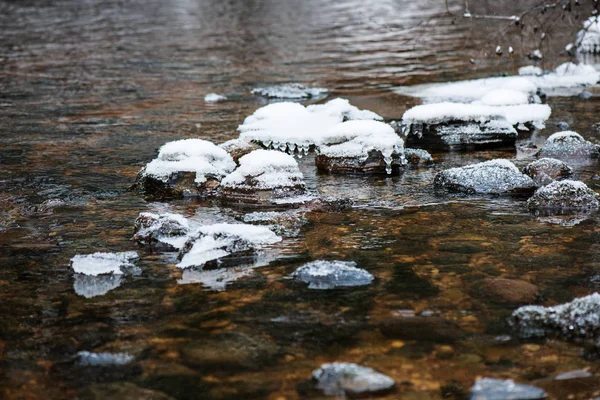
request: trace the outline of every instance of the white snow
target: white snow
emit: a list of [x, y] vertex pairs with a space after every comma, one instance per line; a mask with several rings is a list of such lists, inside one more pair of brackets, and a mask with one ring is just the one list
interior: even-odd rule
[[205, 94], [204, 101], [208, 103], [213, 103], [222, 101], [227, 100], [227, 97], [226, 96], [215, 93], [210, 93], [206, 95]]
[[[297, 161], [290, 155], [278, 151], [270, 150], [256, 150], [238, 159], [240, 166], [234, 171], [223, 179], [221, 183], [224, 188], [270, 189], [303, 185], [303, 174], [300, 172]], [[250, 187], [245, 183], [247, 178], [252, 178], [253, 183]]]
[[336, 98], [324, 104], [304, 106], [298, 103], [286, 102], [270, 104], [259, 109], [245, 119], [243, 123], [237, 128], [240, 132], [240, 139], [247, 141], [257, 141], [262, 143], [267, 147], [291, 152], [298, 151], [308, 151], [309, 146], [320, 144], [327, 131], [345, 119], [352, 120], [370, 119], [381, 120], [380, 116], [370, 111], [359, 109], [353, 106], [346, 99]]
[[530, 66], [526, 66], [519, 68], [518, 73], [518, 75], [523, 76], [541, 76], [544, 72], [542, 68], [532, 65], [528, 65]]
[[196, 172], [196, 177], [195, 182], [199, 184], [205, 182], [207, 175], [213, 175], [220, 178], [233, 170], [236, 165], [231, 156], [223, 149], [206, 140], [198, 139], [184, 139], [167, 143], [160, 148], [158, 157], [150, 162], [146, 166], [140, 173], [144, 176], [149, 176], [162, 181], [166, 182], [173, 173], [182, 171], [187, 172]]
[[491, 91], [486, 94], [481, 98], [480, 103], [484, 105], [497, 106], [528, 104], [529, 102], [529, 98], [528, 94], [518, 91], [510, 89], [496, 89]]
[[575, 45], [579, 52], [586, 53], [600, 53], [600, 21], [598, 16], [592, 16], [586, 20], [583, 25], [583, 29], [578, 32], [576, 38]]
[[110, 253], [100, 252], [91, 254], [74, 256], [71, 260], [72, 267], [74, 272], [87, 275], [96, 276], [102, 274], [124, 274], [120, 267], [132, 266], [132, 261], [138, 258], [136, 251], [129, 251], [127, 252]]

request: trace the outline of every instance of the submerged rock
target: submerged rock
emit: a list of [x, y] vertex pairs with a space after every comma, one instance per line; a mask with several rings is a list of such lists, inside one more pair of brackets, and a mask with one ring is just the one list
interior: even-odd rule
[[562, 214], [581, 211], [595, 210], [599, 208], [598, 194], [592, 190], [582, 182], [570, 180], [562, 180], [553, 182], [537, 190], [531, 198], [527, 200], [527, 205], [530, 210], [539, 212], [543, 214], [550, 214], [555, 213]]
[[494, 194], [531, 192], [535, 189], [535, 185], [531, 178], [521, 173], [515, 165], [509, 161], [504, 159], [497, 159], [475, 164], [469, 165], [462, 167], [448, 169], [437, 174], [434, 179], [434, 185], [451, 191], [473, 194], [477, 193], [484, 194]]
[[287, 83], [284, 84], [266, 87], [261, 87], [253, 89], [251, 93], [256, 94], [272, 99], [282, 99], [303, 100], [311, 98], [323, 97], [328, 94], [328, 90], [324, 88], [314, 87], [310, 87], [297, 83]]
[[86, 351], [81, 351], [77, 353], [77, 360], [80, 365], [85, 366], [103, 367], [106, 366], [118, 366], [125, 365], [131, 362], [135, 358], [131, 355], [126, 353], [106, 353], [108, 352], [97, 353]]
[[244, 156], [239, 159], [240, 166], [233, 172], [223, 179], [221, 184], [222, 194], [222, 200], [228, 203], [242, 203], [247, 204], [268, 203], [278, 199], [290, 198], [307, 194], [302, 174], [295, 159], [291, 156], [281, 152], [265, 150], [256, 150]]
[[144, 212], [139, 215], [134, 224], [134, 233], [133, 240], [144, 246], [160, 251], [175, 251], [181, 248], [185, 242], [190, 230], [190, 225], [187, 219], [181, 215], [170, 213], [159, 214]]
[[319, 145], [315, 162], [319, 170], [338, 173], [372, 173], [391, 174], [393, 169], [397, 170], [405, 164], [404, 155], [404, 144], [402, 139], [396, 134], [391, 126], [382, 122], [369, 120], [348, 121], [338, 124], [326, 132]]
[[356, 268], [356, 262], [332, 261], [319, 260], [311, 262], [300, 267], [292, 274], [293, 278], [309, 284], [309, 289], [331, 289], [339, 287], [345, 287], [362, 286], [370, 284], [374, 280], [374, 276], [364, 269]]
[[199, 139], [187, 139], [167, 143], [160, 148], [158, 157], [146, 165], [138, 174], [136, 185], [143, 193], [149, 196], [159, 198], [169, 198], [189, 196], [209, 196], [214, 194], [219, 185], [220, 180], [227, 174], [234, 170], [236, 164], [230, 155], [223, 149], [210, 142]]
[[219, 146], [230, 154], [233, 159], [235, 163], [239, 165], [239, 159], [245, 155], [251, 153], [252, 151], [260, 149], [261, 147], [253, 143], [248, 142], [238, 139], [233, 139], [220, 144]]
[[122, 267], [128, 267], [133, 266], [132, 261], [138, 258], [138, 254], [132, 250], [127, 252], [107, 253], [103, 252], [99, 252], [91, 254], [74, 256], [71, 260], [71, 265], [75, 273], [94, 276], [105, 274], [124, 274]]
[[598, 158], [600, 154], [600, 146], [596, 145], [585, 140], [582, 136], [575, 132], [571, 131], [565, 131], [552, 134], [537, 154], [538, 157], [550, 157], [562, 159], [565, 158], [578, 158], [583, 159]]
[[541, 389], [534, 386], [516, 383], [512, 380], [502, 380], [490, 378], [485, 378], [477, 380], [477, 381], [470, 391], [470, 400], [537, 400], [547, 398], [547, 394]]
[[514, 311], [509, 322], [519, 337], [524, 338], [530, 338], [550, 336], [557, 336], [567, 340], [573, 340], [588, 339], [597, 340], [600, 333], [600, 294], [596, 293], [588, 296], [576, 299], [569, 303], [551, 307], [535, 306], [523, 306]]
[[361, 366], [353, 363], [338, 362], [323, 364], [323, 365], [312, 373], [312, 377], [317, 389], [321, 390], [324, 394], [329, 396], [362, 395], [368, 395], [383, 394], [394, 389], [395, 383], [393, 379], [368, 367]]
[[494, 302], [520, 305], [534, 303], [538, 296], [538, 287], [531, 283], [522, 280], [497, 278], [486, 278], [473, 287], [473, 294], [477, 297]]
[[532, 162], [526, 166], [523, 170], [524, 173], [532, 178], [537, 185], [547, 185], [556, 180], [564, 179], [572, 175], [573, 169], [563, 161], [551, 158], [542, 158]]
[[430, 153], [425, 150], [421, 149], [411, 148], [405, 148], [404, 153], [407, 164], [413, 166], [426, 165], [430, 165], [434, 163], [433, 158]]

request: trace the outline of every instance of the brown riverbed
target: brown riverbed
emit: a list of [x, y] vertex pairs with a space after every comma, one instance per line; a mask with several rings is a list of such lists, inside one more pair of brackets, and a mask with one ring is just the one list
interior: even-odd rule
[[[521, 168], [534, 156], [512, 149], [458, 153], [433, 153], [437, 165], [390, 177], [317, 175], [311, 157], [300, 160], [310, 188], [324, 195], [354, 198], [354, 208], [345, 212], [308, 214], [310, 224], [299, 237], [283, 240], [276, 260], [229, 284], [225, 291], [211, 291], [199, 284], [182, 285], [173, 255], [143, 253], [130, 239], [137, 214], [162, 207], [128, 190], [140, 168], [155, 156], [159, 146], [168, 141], [195, 136], [217, 142], [237, 137], [236, 125], [266, 101], [249, 93], [253, 87], [282, 82], [299, 82], [331, 89], [330, 98], [338, 96], [394, 120], [419, 101], [393, 94], [394, 86], [515, 73], [517, 67], [531, 63], [524, 55], [538, 47], [538, 36], [529, 33], [521, 37], [506, 21], [470, 20], [448, 15], [444, 1], [222, 1], [180, 0], [175, 2], [98, 0], [0, 2], [0, 397], [9, 399], [136, 398], [213, 399], [293, 399], [317, 396], [305, 388], [310, 372], [327, 361], [351, 361], [371, 366], [394, 378], [398, 390], [387, 399], [462, 399], [477, 377], [509, 378], [544, 388], [552, 399], [587, 399], [600, 395], [600, 370], [597, 353], [586, 345], [551, 340], [533, 343], [513, 340], [505, 319], [518, 304], [494, 293], [490, 279], [505, 278], [533, 283], [539, 290], [538, 304], [557, 304], [596, 291], [600, 285], [600, 220], [596, 214], [571, 227], [544, 222], [527, 212], [522, 198], [452, 196], [432, 190], [433, 175], [441, 169], [497, 157], [511, 158]], [[77, 253], [139, 250], [141, 271], [107, 294], [87, 299], [76, 294], [69, 260]], [[299, 265], [312, 259], [353, 260], [378, 278], [372, 286], [346, 290], [312, 291], [285, 278]], [[564, 121], [592, 142], [598, 142], [598, 89], [591, 88], [592, 98], [549, 97], [553, 113], [546, 129], [519, 140], [542, 141]], [[549, 35], [542, 45], [545, 69], [569, 60], [561, 51], [587, 13], [578, 10], [546, 27]], [[135, 360], [124, 367], [96, 368], [79, 366], [72, 358], [79, 350], [131, 353]], [[243, 212], [209, 203], [180, 200], [168, 202], [172, 211], [214, 219]], [[475, 11], [513, 15], [527, 4], [482, 1], [472, 5]], [[597, 163], [577, 166], [575, 177], [598, 191]], [[554, 375], [578, 369], [587, 369], [593, 376], [556, 382]], [[207, 105], [202, 98], [211, 91], [229, 96], [227, 101]], [[495, 45], [515, 46], [514, 57], [494, 55]], [[450, 12], [461, 15], [460, 2], [450, 2]]]

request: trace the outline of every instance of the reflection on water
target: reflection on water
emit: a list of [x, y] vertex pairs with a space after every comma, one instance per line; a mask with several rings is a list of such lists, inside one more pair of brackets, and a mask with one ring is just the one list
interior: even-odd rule
[[[264, 0], [248, 1], [179, 0], [175, 2], [96, 0], [84, 2], [32, 0], [0, 3], [0, 266], [0, 398], [206, 398], [215, 399], [304, 398], [306, 378], [325, 361], [357, 362], [380, 370], [394, 379], [399, 389], [386, 398], [415, 399], [462, 398], [477, 376], [513, 379], [543, 387], [553, 399], [589, 399], [599, 392], [597, 353], [584, 345], [551, 341], [527, 344], [512, 339], [505, 319], [514, 307], [499, 289], [492, 296], [481, 288], [500, 277], [535, 284], [544, 305], [569, 301], [598, 289], [600, 238], [597, 212], [576, 222], [546, 221], [528, 212], [523, 197], [472, 197], [436, 191], [431, 185], [434, 174], [443, 169], [499, 157], [510, 158], [520, 169], [533, 159], [532, 147], [566, 125], [598, 143], [598, 88], [591, 88], [592, 98], [549, 97], [553, 112], [545, 130], [520, 137], [516, 150], [433, 153], [436, 165], [389, 177], [325, 175], [316, 172], [311, 155], [299, 161], [311, 193], [353, 198], [353, 208], [342, 212], [306, 212], [307, 226], [245, 267], [240, 261], [201, 270], [176, 268], [176, 254], [146, 253], [131, 240], [134, 221], [141, 211], [179, 213], [200, 224], [239, 221], [248, 210], [191, 200], [151, 203], [128, 190], [139, 170], [165, 141], [196, 136], [218, 142], [237, 136], [236, 127], [266, 100], [249, 92], [252, 88], [290, 82], [328, 88], [333, 96], [347, 97], [354, 105], [396, 120], [418, 100], [397, 95], [391, 90], [398, 86], [515, 73], [518, 66], [529, 63], [519, 51], [513, 58], [494, 56], [494, 47], [522, 41], [501, 22], [448, 17], [444, 1], [287, 1]], [[316, 292], [287, 278], [298, 266], [315, 259], [354, 261], [377, 278], [371, 286]], [[76, 254], [139, 250], [139, 271], [126, 276], [74, 277], [68, 261]], [[557, 22], [543, 47], [546, 70], [568, 60], [561, 52], [580, 24], [574, 16]], [[128, 366], [83, 369], [71, 361], [79, 351], [133, 356]], [[510, 14], [531, 2], [482, 2], [470, 5], [479, 12]], [[575, 177], [598, 191], [598, 163], [575, 165]], [[554, 381], [554, 375], [582, 368], [590, 372], [591, 378]], [[204, 95], [214, 92], [228, 96], [224, 103], [205, 104]], [[537, 37], [522, 39], [524, 53], [538, 45]], [[460, 14], [462, 1], [450, 1], [450, 11]]]

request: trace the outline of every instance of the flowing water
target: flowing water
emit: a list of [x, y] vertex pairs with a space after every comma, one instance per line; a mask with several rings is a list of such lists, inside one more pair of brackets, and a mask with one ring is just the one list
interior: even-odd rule
[[[298, 82], [327, 88], [356, 105], [396, 120], [418, 100], [394, 94], [395, 86], [514, 73], [517, 67], [528, 63], [523, 54], [536, 48], [534, 39], [519, 36], [504, 20], [466, 20], [448, 15], [444, 1], [205, 0], [149, 1], [92, 0], [0, 2], [0, 395], [6, 399], [136, 398], [215, 399], [290, 399], [319, 397], [306, 386], [311, 371], [328, 361], [351, 361], [374, 367], [395, 379], [398, 388], [388, 399], [462, 399], [477, 377], [509, 378], [543, 387], [553, 399], [585, 399], [600, 395], [600, 369], [595, 351], [583, 345], [551, 340], [533, 343], [513, 340], [506, 319], [516, 305], [503, 303], [481, 289], [485, 278], [521, 279], [539, 286], [541, 304], [555, 304], [596, 291], [600, 285], [600, 219], [596, 214], [572, 227], [548, 223], [526, 212], [523, 198], [455, 196], [433, 190], [431, 183], [437, 170], [503, 156], [523, 167], [533, 155], [512, 150], [435, 153], [436, 166], [389, 177], [324, 175], [316, 172], [310, 156], [300, 162], [310, 188], [324, 195], [354, 198], [354, 207], [348, 211], [309, 214], [310, 226], [296, 238], [283, 240], [268, 266], [234, 272], [240, 278], [216, 289], [197, 284], [179, 284], [182, 275], [172, 255], [146, 253], [131, 241], [133, 222], [140, 212], [162, 208], [214, 221], [242, 213], [216, 204], [181, 199], [164, 204], [147, 201], [129, 189], [141, 167], [155, 156], [159, 145], [176, 139], [198, 137], [218, 142], [237, 137], [236, 126], [266, 101], [249, 93], [254, 87], [283, 82]], [[68, 261], [77, 253], [139, 250], [138, 272], [103, 284], [114, 289], [103, 295], [89, 298], [79, 295], [93, 283], [75, 279]], [[352, 260], [376, 276], [375, 283], [367, 287], [327, 291], [311, 290], [286, 278], [298, 265], [314, 259]], [[532, 135], [540, 143], [564, 121], [592, 142], [600, 140], [597, 129], [598, 91], [589, 99], [558, 97], [548, 99], [554, 113], [545, 130]], [[577, 30], [576, 12], [546, 28], [544, 67], [551, 68], [568, 59], [559, 52]], [[124, 366], [96, 367], [79, 364], [74, 356], [80, 351], [130, 353], [135, 359]], [[486, 12], [516, 13], [529, 2], [478, 2], [474, 6]], [[578, 166], [575, 176], [597, 190], [596, 163]], [[593, 377], [558, 381], [552, 379], [557, 373], [587, 368]], [[229, 100], [209, 105], [202, 98], [211, 91], [226, 95]], [[517, 48], [514, 57], [494, 55], [495, 46]], [[450, 12], [461, 15], [460, 2], [450, 2]]]

